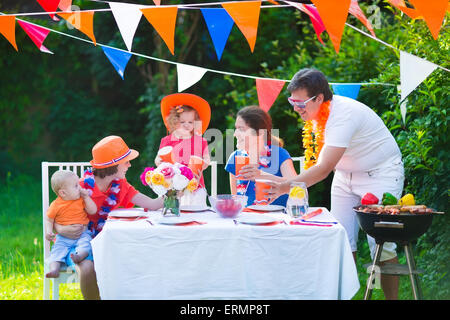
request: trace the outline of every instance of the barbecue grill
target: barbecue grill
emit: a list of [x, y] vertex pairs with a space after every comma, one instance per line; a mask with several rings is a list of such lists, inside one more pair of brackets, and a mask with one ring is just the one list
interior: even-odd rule
[[375, 257], [372, 266], [364, 297], [365, 300], [371, 299], [372, 289], [372, 284], [374, 279], [376, 267], [378, 266], [384, 242], [396, 242], [404, 247], [413, 293], [415, 300], [422, 299], [422, 295], [419, 283], [418, 273], [412, 253], [411, 242], [418, 238], [426, 232], [430, 226], [435, 213], [429, 213], [417, 214], [405, 213], [390, 215], [392, 214], [363, 212], [364, 206], [357, 206], [352, 209], [356, 212], [359, 225], [364, 231], [375, 239], [376, 243]]

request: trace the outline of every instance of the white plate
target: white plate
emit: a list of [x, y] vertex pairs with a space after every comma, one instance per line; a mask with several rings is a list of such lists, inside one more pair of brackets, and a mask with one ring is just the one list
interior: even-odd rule
[[252, 214], [246, 213], [239, 216], [236, 220], [237, 222], [247, 224], [258, 224], [269, 223], [277, 221], [281, 221], [279, 217], [272, 217], [264, 215], [258, 214]]
[[183, 223], [186, 223], [196, 221], [193, 218], [180, 216], [181, 217], [165, 217], [161, 218], [158, 222], [159, 224], [172, 225]]
[[198, 212], [205, 211], [209, 210], [210, 208], [210, 207], [199, 205], [183, 205], [181, 206], [180, 207], [180, 211]]
[[121, 209], [116, 209], [111, 211], [108, 216], [115, 217], [137, 217], [148, 216], [148, 212], [145, 212], [144, 209], [140, 208], [129, 208], [127, 209], [123, 208]]
[[259, 211], [269, 211], [267, 212], [274, 211], [282, 211], [286, 208], [280, 205], [251, 205], [246, 208]]

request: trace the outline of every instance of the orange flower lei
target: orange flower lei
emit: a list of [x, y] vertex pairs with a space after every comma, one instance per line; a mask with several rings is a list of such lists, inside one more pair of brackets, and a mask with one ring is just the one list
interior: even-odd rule
[[305, 121], [305, 124], [303, 128], [302, 139], [303, 137], [303, 146], [305, 149], [304, 155], [305, 157], [304, 168], [305, 170], [316, 164], [317, 160], [322, 149], [324, 144], [324, 132], [325, 128], [330, 112], [330, 100], [321, 104], [318, 114], [318, 120], [313, 120]]

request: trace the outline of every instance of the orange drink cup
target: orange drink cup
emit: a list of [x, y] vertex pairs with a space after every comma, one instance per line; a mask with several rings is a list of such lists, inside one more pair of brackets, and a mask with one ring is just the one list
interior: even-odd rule
[[158, 151], [158, 155], [161, 159], [162, 162], [168, 162], [173, 164], [175, 161], [174, 162], [173, 151], [173, 147], [169, 146], [165, 146]]
[[191, 155], [189, 161], [188, 167], [192, 170], [193, 174], [198, 176], [201, 173], [204, 161], [202, 158], [194, 155]]
[[236, 156], [235, 157], [235, 176], [239, 175], [240, 169], [241, 171], [242, 167], [249, 164], [250, 159], [248, 156], [238, 155]]
[[269, 201], [268, 197], [267, 196], [268, 190], [272, 187], [266, 182], [272, 182], [269, 180], [259, 179], [255, 179], [255, 204], [263, 205], [267, 205]]

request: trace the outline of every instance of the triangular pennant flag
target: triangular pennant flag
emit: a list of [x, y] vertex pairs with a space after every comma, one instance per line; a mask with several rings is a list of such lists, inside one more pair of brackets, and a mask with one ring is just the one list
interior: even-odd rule
[[32, 24], [22, 20], [18, 20], [18, 23], [31, 39], [33, 42], [39, 49], [42, 52], [53, 54], [53, 53], [44, 46], [43, 47], [43, 43], [50, 31], [39, 26], [35, 25]]
[[93, 41], [94, 45], [96, 45], [96, 41], [93, 29], [94, 11], [78, 11], [71, 13], [58, 13], [58, 15], [65, 19], [68, 22], [77, 29], [82, 32], [87, 36]]
[[373, 37], [376, 37], [374, 31], [373, 27], [364, 14], [360, 7], [359, 8], [358, 0], [351, 0], [351, 4], [349, 9], [349, 13], [356, 17], [359, 21], [365, 25], [365, 26], [369, 31]]
[[222, 3], [222, 7], [227, 11], [241, 31], [246, 38], [252, 52], [254, 51], [257, 35], [258, 26], [259, 18], [260, 13], [261, 1], [241, 1], [243, 2], [238, 2]]
[[18, 52], [18, 48], [15, 39], [15, 16], [0, 16], [0, 32], [11, 44], [15, 49]]
[[63, 11], [70, 11], [71, 9], [72, 4], [72, 0], [60, 0], [58, 7], [60, 9]]
[[124, 72], [127, 65], [132, 55], [131, 53], [112, 48], [108, 47], [100, 46], [102, 47], [103, 51], [122, 79], [124, 79]]
[[207, 70], [203, 68], [190, 65], [183, 64], [177, 63], [178, 90], [178, 92], [182, 92], [196, 83], [203, 77]]
[[316, 8], [312, 5], [305, 5], [301, 3], [298, 3], [287, 1], [286, 2], [295, 7], [309, 16], [318, 39], [322, 45], [325, 45], [322, 39], [321, 38], [321, 34], [324, 30], [325, 32], [325, 27]]
[[439, 34], [443, 21], [445, 17], [448, 6], [448, 0], [435, 0], [431, 1], [427, 0], [410, 0], [410, 1], [423, 18], [427, 25], [435, 40], [436, 40]]
[[402, 51], [400, 51], [400, 72], [401, 94], [401, 101], [405, 99], [411, 92], [427, 78], [438, 66], [426, 60]]
[[207, 9], [201, 9], [203, 16], [214, 45], [218, 60], [220, 60], [228, 38], [234, 24], [233, 20], [224, 8], [209, 8]]
[[258, 97], [259, 104], [260, 108], [267, 112], [268, 112], [277, 98], [283, 87], [286, 81], [258, 78], [256, 81], [256, 86]]
[[357, 84], [334, 84], [332, 85], [334, 93], [337, 95], [348, 97], [356, 100], [360, 90], [361, 85]]
[[[56, 12], [56, 11], [61, 0], [37, 0], [37, 1], [43, 9], [47, 12]], [[49, 13], [50, 16], [53, 20], [58, 21], [59, 19], [55, 17], [55, 14], [53, 13]]]
[[334, 46], [336, 53], [338, 53], [340, 48], [340, 44], [343, 32], [347, 18], [351, 0], [330, 1], [328, 0], [311, 0], [316, 7], [321, 17], [327, 31]]
[[157, 7], [158, 6], [159, 6], [161, 2], [161, 0], [153, 0], [153, 1]]
[[404, 0], [388, 0], [391, 5], [400, 10], [412, 19], [421, 19], [420, 14], [418, 11], [418, 10], [412, 8], [408, 8], [405, 3]]
[[129, 51], [131, 51], [133, 39], [142, 15], [142, 13], [139, 9], [144, 7], [142, 6], [125, 3], [109, 2], [110, 7], [122, 37]]
[[178, 9], [177, 5], [172, 7], [156, 7], [152, 8], [140, 9], [148, 21], [155, 29], [164, 41], [172, 54], [174, 55], [174, 48], [175, 28]]

